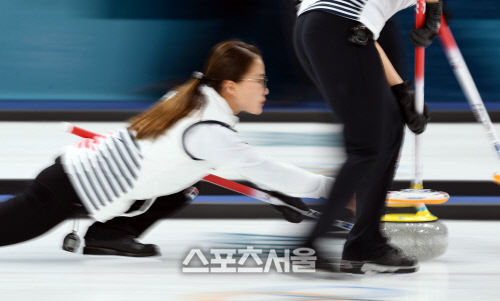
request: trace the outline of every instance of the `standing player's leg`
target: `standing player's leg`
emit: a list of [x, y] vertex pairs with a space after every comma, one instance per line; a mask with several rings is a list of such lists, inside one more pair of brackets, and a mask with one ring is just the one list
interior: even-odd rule
[[[386, 238], [380, 233], [380, 217], [385, 206], [386, 193], [392, 181], [396, 158], [400, 148], [404, 123], [396, 101], [387, 83], [380, 57], [372, 40], [365, 46], [356, 45], [347, 41], [346, 37], [357, 22], [319, 11], [311, 11], [297, 19], [298, 30], [296, 37], [299, 45], [303, 46], [305, 56], [300, 60], [307, 60], [317, 78], [320, 90], [344, 125], [344, 136], [347, 158], [338, 176], [322, 215], [308, 239], [310, 245], [315, 248], [315, 241], [328, 231], [331, 220], [336, 218], [351, 196], [356, 192], [358, 210], [356, 223], [349, 235], [344, 248], [343, 257], [344, 261], [370, 261], [391, 256], [393, 248], [387, 244]], [[397, 265], [396, 261], [389, 264]]]

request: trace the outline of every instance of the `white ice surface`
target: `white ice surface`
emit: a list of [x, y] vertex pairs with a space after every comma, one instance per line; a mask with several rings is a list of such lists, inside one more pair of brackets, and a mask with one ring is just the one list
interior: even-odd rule
[[[242, 137], [250, 144], [269, 156], [285, 161], [314, 172], [333, 176], [344, 159], [339, 125], [315, 123], [240, 123], [237, 128]], [[423, 146], [424, 180], [444, 180], [489, 181], [493, 173], [500, 169], [499, 160], [481, 125], [476, 123], [447, 124], [443, 123], [430, 123], [425, 133]], [[65, 146], [78, 141], [78, 137], [63, 132], [61, 122], [0, 122], [0, 179], [32, 179], [45, 167], [49, 165]], [[413, 134], [407, 132], [400, 163], [395, 180], [409, 180], [414, 178]], [[125, 125], [125, 123], [116, 123], [78, 122], [77, 125], [98, 133], [109, 131]], [[234, 180], [242, 178], [232, 171], [222, 168], [215, 173]], [[500, 132], [500, 124], [495, 124], [496, 131]]]
[[[143, 241], [160, 245], [163, 255], [157, 258], [134, 258], [95, 256], [88, 256], [61, 251], [61, 240], [71, 228], [71, 222], [65, 222], [48, 234], [35, 240], [13, 246], [0, 248], [0, 300], [30, 301], [34, 300], [61, 301], [112, 301], [116, 300], [125, 301], [150, 300], [232, 301], [279, 300], [283, 301], [312, 300], [402, 300], [407, 301], [434, 300], [445, 301], [468, 300], [498, 300], [500, 292], [500, 259], [497, 253], [500, 249], [499, 222], [459, 221], [444, 221], [448, 227], [450, 244], [448, 250], [442, 257], [423, 263], [419, 272], [406, 275], [366, 275], [362, 276], [338, 275], [329, 278], [297, 276], [274, 272], [263, 274], [187, 274], [181, 272], [182, 262], [191, 248], [196, 247], [204, 248], [216, 245], [215, 237], [233, 237], [231, 233], [242, 233], [252, 235], [276, 235], [299, 236], [306, 232], [307, 224], [290, 224], [280, 220], [164, 220], [144, 237]], [[90, 221], [84, 219], [79, 228], [84, 230]]]

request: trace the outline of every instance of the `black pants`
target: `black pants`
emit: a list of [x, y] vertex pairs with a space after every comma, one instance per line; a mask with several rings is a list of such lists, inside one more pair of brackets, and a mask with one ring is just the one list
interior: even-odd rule
[[349, 235], [344, 247], [343, 258], [353, 260], [368, 260], [375, 259], [383, 255], [389, 247], [379, 228], [381, 216], [384, 210], [386, 194], [392, 184], [395, 165], [402, 141], [404, 124], [399, 108], [386, 80], [382, 62], [372, 40], [365, 46], [356, 45], [348, 41], [350, 29], [359, 24], [354, 21], [321, 11], [313, 11], [301, 15], [297, 20], [294, 32], [294, 39], [297, 56], [308, 75], [344, 125], [343, 134], [347, 158], [337, 177], [329, 198], [323, 208], [322, 215], [310, 235], [307, 244], [314, 247], [315, 241], [330, 229], [331, 224], [355, 192], [357, 199], [357, 221]]
[[0, 246], [15, 244], [32, 239], [45, 233], [74, 214], [77, 206], [82, 204], [72, 187], [59, 161], [56, 159], [56, 163], [42, 171], [28, 187], [25, 192], [9, 200], [0, 203]]
[[[160, 219], [167, 217], [188, 204], [188, 200], [184, 195], [182, 191], [174, 194], [160, 197], [158, 197], [151, 207], [145, 212], [139, 215], [132, 217], [117, 217], [104, 223], [96, 222], [89, 227], [85, 236], [85, 238], [91, 238], [101, 240], [116, 239], [131, 235], [138, 238], [141, 235], [156, 222]], [[139, 201], [131, 207], [138, 207], [142, 203]]]
[[[23, 242], [37, 237], [45, 233], [63, 221], [74, 216], [76, 212], [81, 212], [83, 207], [80, 200], [73, 188], [58, 158], [55, 163], [42, 171], [23, 193], [9, 200], [0, 203], [0, 246], [4, 246]], [[96, 239], [108, 239], [119, 238], [126, 234], [137, 237], [153, 225], [156, 221], [173, 213], [187, 203], [187, 199], [181, 192], [167, 196], [159, 197], [153, 205], [143, 214], [133, 217], [117, 217], [105, 223], [96, 222], [88, 230], [86, 235]]]

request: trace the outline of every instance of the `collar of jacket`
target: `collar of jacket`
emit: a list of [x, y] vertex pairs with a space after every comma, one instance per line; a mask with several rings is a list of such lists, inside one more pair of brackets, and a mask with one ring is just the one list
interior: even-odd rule
[[224, 122], [233, 128], [239, 121], [239, 117], [235, 116], [232, 110], [226, 100], [222, 97], [212, 88], [205, 85], [201, 85], [200, 89], [202, 93], [205, 97], [206, 104], [202, 110], [204, 110], [203, 116], [203, 120], [218, 120]]

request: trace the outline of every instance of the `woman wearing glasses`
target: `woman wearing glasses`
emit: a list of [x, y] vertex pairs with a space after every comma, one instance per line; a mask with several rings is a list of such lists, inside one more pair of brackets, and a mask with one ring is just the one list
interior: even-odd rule
[[[186, 201], [182, 191], [199, 181], [216, 167], [223, 166], [233, 169], [253, 182], [290, 196], [317, 198], [326, 197], [334, 179], [308, 172], [294, 166], [272, 160], [257, 152], [240, 138], [234, 129], [238, 121], [237, 114], [243, 111], [253, 114], [260, 114], [268, 93], [264, 64], [257, 48], [239, 41], [228, 41], [216, 45], [212, 50], [202, 73], [195, 72], [192, 79], [176, 89], [176, 93], [133, 119], [129, 127], [92, 139], [85, 139], [67, 149], [55, 164], [42, 171], [24, 193], [0, 204], [0, 246], [18, 243], [39, 236], [73, 214], [75, 205], [83, 205], [88, 214], [96, 220], [113, 226], [113, 218], [126, 214], [136, 200], [152, 199], [159, 197], [153, 204], [159, 204], [158, 210], [164, 209], [163, 214], [178, 207]], [[136, 221], [134, 230], [143, 231], [154, 222], [155, 215]], [[106, 254], [108, 247], [95, 242], [90, 247], [87, 240], [87, 245], [93, 254]], [[122, 218], [117, 224], [127, 224]], [[305, 204], [297, 203], [302, 209]], [[146, 210], [143, 205], [139, 212]]]

